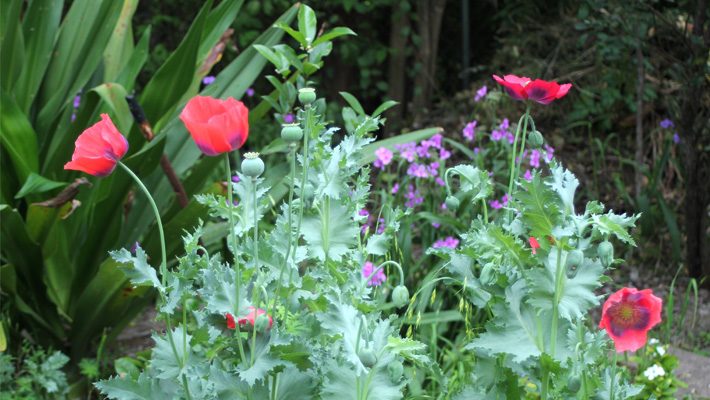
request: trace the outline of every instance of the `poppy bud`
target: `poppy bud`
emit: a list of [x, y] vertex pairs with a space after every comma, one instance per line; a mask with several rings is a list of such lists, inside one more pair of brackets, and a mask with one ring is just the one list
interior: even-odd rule
[[376, 364], [377, 360], [375, 353], [371, 348], [367, 347], [361, 349], [358, 353], [360, 359], [364, 366], [368, 368], [372, 368]]
[[567, 386], [570, 391], [574, 393], [578, 392], [580, 390], [581, 384], [580, 379], [576, 377], [571, 377], [568, 381], [568, 382]]
[[401, 379], [403, 372], [403, 365], [401, 361], [394, 360], [388, 364], [387, 369], [390, 378], [393, 383], [398, 383]]
[[453, 211], [457, 210], [460, 205], [460, 201], [454, 196], [447, 196], [445, 203], [447, 208]]
[[300, 102], [304, 105], [309, 105], [315, 101], [316, 100], [316, 96], [315, 89], [313, 88], [301, 88], [300, 90], [299, 88], [298, 98]]
[[262, 315], [258, 315], [255, 321], [255, 327], [258, 332], [265, 332], [270, 328], [272, 323], [270, 319], [270, 317], [265, 314], [260, 314]]
[[243, 174], [253, 178], [257, 178], [259, 176], [264, 172], [265, 166], [263, 161], [259, 157], [259, 153], [253, 153], [252, 152], [244, 154], [245, 159], [242, 161], [241, 168]]
[[403, 285], [399, 285], [393, 290], [392, 295], [392, 301], [396, 307], [400, 308], [408, 304], [409, 300], [409, 293], [407, 288]]
[[303, 131], [299, 124], [293, 123], [295, 124], [286, 124], [282, 125], [281, 136], [284, 141], [288, 143], [295, 143], [301, 140], [303, 136]]
[[544, 143], [544, 139], [541, 133], [542, 132], [536, 131], [538, 130], [534, 130], [529, 134], [528, 138], [528, 142], [531, 148], [536, 149], [541, 147]]
[[614, 250], [612, 245], [609, 241], [605, 241], [600, 243], [598, 247], [597, 252], [600, 261], [604, 267], [609, 267], [614, 259]]
[[582, 262], [584, 258], [584, 253], [580, 250], [573, 250], [568, 253], [566, 263], [567, 268], [574, 267], [581, 265]]

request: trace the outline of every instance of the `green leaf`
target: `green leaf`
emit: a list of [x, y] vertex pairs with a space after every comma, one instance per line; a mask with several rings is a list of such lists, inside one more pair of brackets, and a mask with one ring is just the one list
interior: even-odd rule
[[155, 334], [151, 337], [155, 343], [152, 352], [151, 366], [158, 372], [157, 377], [161, 379], [175, 379], [191, 367], [203, 361], [192, 349], [191, 343], [192, 335], [183, 331], [184, 327], [180, 326], [173, 329], [172, 336], [173, 344], [171, 344], [167, 336], [160, 336]]
[[360, 115], [366, 115], [366, 114], [363, 108], [360, 103], [354, 96], [347, 92], [341, 90], [340, 94], [353, 109]]
[[380, 115], [387, 110], [399, 104], [399, 103], [393, 100], [384, 101], [381, 105], [376, 108], [372, 115], [374, 117], [376, 117]]
[[306, 41], [304, 36], [301, 32], [297, 31], [290, 27], [287, 23], [281, 22], [276, 22], [274, 26], [284, 31], [289, 35], [295, 39], [301, 46], [306, 47]]
[[317, 25], [316, 16], [314, 10], [305, 4], [301, 4], [299, 9], [298, 18], [298, 22], [299, 32], [303, 35], [305, 40], [305, 44], [304, 48], [311, 45], [315, 37], [317, 30]]
[[0, 143], [9, 155], [15, 170], [14, 174], [17, 178], [19, 182], [25, 182], [31, 173], [38, 172], [39, 166], [37, 140], [35, 132], [32, 126], [25, 115], [18, 106], [12, 97], [3, 90], [0, 93]]
[[[292, 366], [287, 366], [278, 376], [276, 391], [276, 397], [269, 397], [278, 400], [309, 400], [314, 398], [315, 383], [313, 377], [308, 373], [299, 371], [298, 369]], [[275, 395], [272, 391], [271, 396]]]
[[579, 181], [577, 179], [569, 170], [565, 169], [561, 166], [553, 166], [551, 171], [552, 175], [552, 182], [546, 182], [546, 184], [554, 190], [558, 194], [567, 213], [574, 213], [574, 197], [576, 189], [579, 185]]
[[26, 42], [25, 47], [26, 62], [19, 76], [14, 92], [19, 106], [24, 112], [28, 113], [41, 84], [48, 65], [51, 59], [56, 35], [61, 17], [63, 5], [63, 0], [36, 0], [29, 3], [23, 19], [23, 31]]
[[366, 250], [368, 254], [373, 255], [383, 255], [387, 254], [389, 247], [389, 236], [385, 234], [376, 234], [370, 236], [367, 241]]
[[472, 202], [487, 198], [492, 194], [492, 186], [487, 172], [470, 165], [458, 165], [451, 169], [460, 176], [460, 190], [465, 193], [472, 195]]
[[516, 192], [516, 197], [520, 200], [522, 207], [522, 220], [530, 229], [530, 235], [539, 238], [543, 238], [553, 234], [553, 230], [560, 221], [562, 217], [559, 206], [560, 199], [555, 192], [544, 186], [539, 174], [534, 174], [532, 181], [521, 180], [520, 184], [524, 190]]
[[112, 82], [116, 79], [126, 63], [130, 60], [134, 47], [131, 21], [138, 4], [138, 0], [123, 0], [123, 6], [118, 21], [111, 37], [108, 42], [103, 53], [104, 77], [104, 82]]
[[[241, 310], [237, 310], [235, 279], [235, 273], [233, 269], [216, 263], [216, 261], [209, 267], [202, 271], [203, 287], [199, 292], [205, 301], [205, 306], [208, 311], [223, 316], [227, 313], [234, 315], [242, 315]], [[241, 304], [242, 308], [246, 308], [245, 302], [242, 298]]]
[[606, 215], [593, 215], [594, 229], [602, 235], [608, 235], [612, 234], [622, 241], [633, 246], [637, 246], [631, 235], [628, 232], [629, 229], [633, 228], [640, 215], [633, 215], [628, 217], [624, 214], [618, 215], [613, 213], [613, 211], [609, 211]]
[[346, 207], [335, 201], [328, 201], [321, 207], [320, 216], [311, 216], [303, 219], [302, 232], [305, 239], [309, 246], [308, 251], [311, 256], [323, 261], [330, 259], [336, 261], [340, 261], [344, 255], [351, 251], [353, 247], [357, 242], [359, 231]]
[[148, 264], [146, 254], [140, 246], [136, 246], [136, 255], [134, 256], [126, 249], [110, 252], [112, 258], [119, 263], [126, 264], [118, 267], [125, 274], [134, 286], [152, 286], [164, 293], [165, 289], [158, 278], [155, 269]]
[[123, 68], [115, 79], [115, 83], [122, 85], [127, 92], [132, 92], [137, 77], [140, 71], [148, 59], [151, 30], [151, 26], [147, 26], [139, 40], [139, 41], [132, 50], [130, 57], [124, 64]]
[[345, 27], [335, 27], [317, 38], [312, 44], [312, 47], [315, 47], [321, 44], [334, 39], [341, 36], [348, 35], [356, 35], [356, 33], [349, 28]]
[[508, 354], [512, 356], [512, 361], [519, 364], [531, 357], [538, 357], [541, 353], [540, 345], [537, 341], [536, 313], [522, 304], [523, 298], [526, 293], [525, 282], [521, 280], [508, 287], [505, 292], [508, 306], [497, 304], [494, 308], [496, 317], [486, 324], [486, 332], [464, 347], [469, 350], [481, 349], [494, 354]]
[[25, 54], [25, 48], [22, 28], [21, 23], [21, 16], [23, 1], [13, 0], [15, 1], [3, 1], [1, 10], [2, 14], [0, 17], [2, 21], [2, 26], [0, 26], [0, 45], [0, 57], [3, 61], [0, 64], [0, 85], [4, 91], [11, 91], [23, 69]]
[[[362, 334], [358, 335], [358, 330], [363, 321], [358, 312], [354, 307], [348, 304], [344, 304], [337, 300], [331, 298], [331, 303], [327, 313], [322, 313], [315, 315], [319, 321], [323, 330], [328, 333], [334, 335], [340, 335], [342, 338], [342, 347], [345, 353], [344, 356], [351, 366], [348, 368], [353, 376], [360, 376], [368, 370], [363, 364], [358, 355], [356, 349], [360, 347], [365, 340]], [[357, 343], [358, 337], [361, 343]]]
[[[574, 277], [568, 279], [566, 271], [560, 275], [562, 280], [560, 284], [561, 292], [559, 296], [558, 311], [561, 317], [571, 321], [584, 317], [591, 307], [598, 305], [599, 300], [593, 291], [601, 285], [600, 279], [604, 272], [604, 268], [599, 261], [585, 258], [582, 263], [578, 266]], [[538, 268], [528, 271], [526, 278], [531, 289], [528, 303], [543, 311], [552, 311], [555, 294], [555, 282], [557, 270], [557, 247], [552, 247], [544, 263], [545, 269]], [[560, 266], [564, 269], [568, 252], [562, 251], [560, 258]]]
[[142, 372], [136, 381], [129, 377], [115, 377], [97, 382], [94, 385], [99, 391], [111, 399], [130, 400], [165, 400], [177, 398], [175, 391], [175, 385], [160, 385], [158, 380], [153, 379], [146, 372]]
[[15, 199], [19, 199], [29, 195], [47, 192], [66, 185], [68, 183], [55, 181], [45, 178], [35, 173], [31, 173], [22, 187], [15, 196]]
[[[266, 382], [268, 377], [267, 374], [278, 366], [288, 365], [286, 362], [274, 356], [269, 352], [270, 344], [268, 340], [261, 334], [256, 340], [256, 348], [250, 350], [255, 352], [254, 360], [253, 364], [247, 362], [247, 365], [241, 364], [237, 367], [237, 372], [239, 373], [239, 377], [251, 387], [258, 381]], [[252, 355], [247, 355], [249, 360]]]

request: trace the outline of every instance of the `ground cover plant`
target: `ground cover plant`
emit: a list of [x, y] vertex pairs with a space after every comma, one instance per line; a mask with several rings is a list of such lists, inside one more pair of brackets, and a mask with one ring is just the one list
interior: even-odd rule
[[[674, 315], [674, 296], [664, 298], [652, 288], [630, 286], [614, 279], [637, 241], [638, 213], [616, 212], [586, 193], [581, 202], [582, 184], [548, 140], [555, 122], [536, 123], [537, 115], [560, 106], [578, 89], [575, 83], [496, 73], [472, 94], [473, 106], [456, 132], [434, 127], [378, 139], [387, 122], [385, 114], [398, 103], [386, 100], [370, 110], [353, 91], [324, 96], [317, 74], [337, 42], [357, 33], [347, 27], [320, 25], [312, 7], [298, 3], [270, 28], [270, 34], [213, 79], [200, 65], [212, 56], [242, 2], [207, 2], [195, 18], [197, 29], [187, 73], [190, 85], [161, 103], [161, 116], [154, 118], [149, 95], [134, 96], [105, 82], [88, 110], [80, 111], [86, 95], [56, 109], [65, 115], [48, 119], [58, 135], [77, 138], [49, 157], [56, 160], [23, 177], [23, 147], [42, 121], [41, 107], [3, 90], [3, 107], [13, 119], [3, 123], [3, 148], [13, 179], [3, 187], [2, 297], [0, 332], [0, 353], [0, 398], [229, 399], [671, 399], [685, 384], [672, 373], [679, 364], [667, 346], [674, 324], [685, 322], [693, 286], [689, 284], [680, 315]], [[120, 354], [107, 347], [130, 319], [145, 306], [157, 312], [150, 343], [137, 353]], [[108, 231], [92, 254], [91, 273], [61, 275], [62, 250], [85, 254], [71, 240]], [[257, 96], [250, 83], [265, 64], [271, 93]], [[62, 193], [63, 176], [71, 171], [79, 178]], [[668, 130], [673, 122], [660, 124], [667, 144], [675, 140]], [[6, 9], [23, 16], [24, 6], [9, 2]], [[52, 193], [58, 206], [36, 202]], [[103, 200], [124, 209], [120, 212], [104, 208]], [[84, 197], [77, 196], [78, 187], [90, 182]], [[178, 74], [181, 67], [168, 59], [171, 73]], [[130, 20], [130, 6], [117, 17]], [[33, 275], [25, 267], [39, 268], [44, 274]], [[263, 132], [280, 132], [275, 141]], [[182, 194], [173, 184], [185, 181]], [[55, 279], [73, 281], [68, 288]]]

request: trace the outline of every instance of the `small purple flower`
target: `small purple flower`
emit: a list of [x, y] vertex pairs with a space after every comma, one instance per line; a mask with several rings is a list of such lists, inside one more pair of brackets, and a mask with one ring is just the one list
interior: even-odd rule
[[508, 140], [509, 144], [513, 144], [515, 140], [515, 137], [512, 132], [506, 132], [506, 139]]
[[474, 155], [478, 155], [480, 152], [480, 148], [478, 147], [476, 147], [473, 149]]
[[379, 217], [378, 222], [377, 234], [383, 234], [386, 228], [385, 220], [384, 218], [380, 218]]
[[672, 139], [675, 144], [679, 144], [681, 140], [679, 134], [676, 132], [674, 132]]
[[253, 88], [249, 87], [245, 92], [248, 97], [253, 97], [255, 93], [255, 90]]
[[140, 244], [137, 240], [131, 247], [130, 249], [130, 253], [134, 256], [136, 255], [137, 249], [139, 246], [140, 248]]
[[488, 89], [486, 85], [485, 85], [478, 89], [474, 98], [474, 101], [477, 102], [481, 101], [487, 94]]
[[202, 79], [202, 83], [205, 85], [209, 85], [212, 84], [215, 80], [216, 78], [213, 76], [206, 76]]
[[391, 190], [391, 194], [397, 194], [399, 190], [399, 183], [395, 183], [392, 188]]
[[432, 246], [434, 248], [449, 248], [454, 249], [458, 246], [459, 242], [459, 240], [451, 236], [449, 236], [444, 239], [440, 239], [435, 242]]
[[362, 274], [363, 278], [369, 278], [367, 285], [370, 286], [378, 286], [385, 282], [387, 278], [382, 268], [378, 270], [373, 274], [375, 267], [373, 263], [368, 261], [362, 267]]
[[289, 124], [294, 122], [295, 121], [295, 117], [293, 114], [289, 113], [286, 114], [282, 116], [285, 123]]
[[475, 140], [475, 130], [477, 126], [478, 121], [474, 119], [474, 121], [467, 123], [463, 130], [462, 129], [462, 133], [464, 137], [467, 141], [471, 141]]
[[[232, 204], [234, 206], [238, 206], [239, 204], [238, 200], [237, 199], [233, 199]], [[229, 202], [226, 198], [225, 200], [225, 204], [228, 208], [229, 206]]]
[[76, 95], [73, 101], [73, 107], [74, 109], [78, 109], [80, 105], [81, 101], [81, 95]]
[[665, 118], [659, 124], [661, 128], [666, 129], [673, 128], [674, 126], [674, 122], [671, 120], [667, 118]]
[[408, 185], [407, 192], [404, 197], [408, 200], [405, 202], [405, 206], [409, 208], [413, 208], [422, 203], [425, 199], [421, 196], [419, 191], [415, 189], [413, 185]]
[[445, 160], [451, 157], [451, 152], [443, 148], [442, 147], [439, 151], [439, 157], [441, 160]]
[[359, 210], [358, 213], [359, 216], [369, 217], [370, 214], [368, 210], [363, 208], [364, 209]]
[[409, 162], [413, 162], [416, 157], [416, 143], [412, 142], [394, 146], [395, 149], [400, 152], [400, 156]]
[[547, 163], [551, 162], [554, 156], [555, 149], [552, 147], [546, 144], [545, 147], [545, 162]]
[[531, 171], [528, 169], [526, 171], [524, 175], [524, 179], [528, 181], [531, 181], [533, 178]]
[[493, 130], [491, 133], [491, 140], [496, 141], [498, 141], [504, 138], [504, 137], [508, 137], [509, 142], [510, 140], [509, 136], [513, 135], [509, 131], [508, 133], [509, 125], [509, 121], [506, 117], [498, 127], [499, 128]]
[[440, 177], [436, 177], [435, 182], [438, 186], [444, 187], [446, 185], [444, 180]]
[[507, 193], [499, 200], [497, 199], [489, 201], [489, 206], [494, 209], [500, 209], [507, 205], [509, 201], [510, 197]]
[[414, 177], [419, 178], [425, 178], [429, 177], [429, 173], [427, 167], [424, 165], [416, 163], [411, 163], [407, 170], [407, 174]]
[[388, 149], [384, 147], [380, 147], [375, 151], [376, 159], [373, 164], [376, 168], [383, 169], [387, 165], [391, 163], [393, 156], [393, 152]]
[[531, 152], [530, 157], [530, 166], [534, 167], [535, 168], [539, 168], [540, 166], [540, 153], [537, 149], [533, 149]]
[[431, 224], [434, 229], [439, 229], [441, 225], [441, 224], [436, 222], [432, 222]]
[[234, 183], [239, 183], [240, 181], [240, 177], [238, 175], [234, 175], [231, 177], [231, 181]]

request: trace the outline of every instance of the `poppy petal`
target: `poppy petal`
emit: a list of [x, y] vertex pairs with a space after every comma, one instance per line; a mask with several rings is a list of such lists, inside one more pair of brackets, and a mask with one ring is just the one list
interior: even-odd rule
[[[525, 88], [522, 84], [510, 82], [496, 75], [493, 75], [493, 79], [504, 88], [510, 97], [516, 100], [523, 100], [527, 99], [527, 95], [525, 91]], [[507, 77], [511, 75], [507, 75]]]
[[525, 91], [527, 94], [527, 98], [542, 104], [548, 104], [555, 100], [556, 96], [560, 89], [560, 85], [555, 82], [551, 82], [537, 79], [530, 83], [525, 87]]

